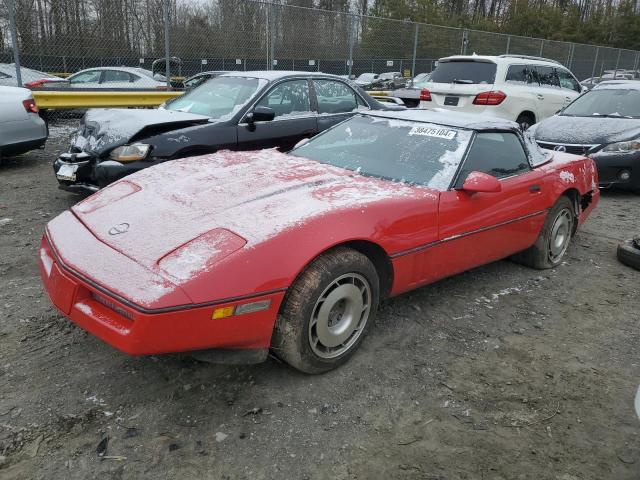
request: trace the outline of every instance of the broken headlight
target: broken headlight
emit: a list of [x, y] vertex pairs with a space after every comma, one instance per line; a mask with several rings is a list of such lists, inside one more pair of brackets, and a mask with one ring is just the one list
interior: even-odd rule
[[122, 162], [131, 162], [135, 161], [142, 160], [147, 157], [150, 149], [150, 145], [144, 144], [134, 144], [130, 145], [127, 145], [115, 148], [110, 154], [110, 158], [117, 161]]

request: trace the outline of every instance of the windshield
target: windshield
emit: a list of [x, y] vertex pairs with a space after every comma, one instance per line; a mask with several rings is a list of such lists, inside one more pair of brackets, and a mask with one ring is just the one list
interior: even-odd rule
[[266, 80], [242, 77], [223, 77], [215, 78], [182, 95], [167, 105], [168, 110], [187, 112], [205, 115], [213, 119], [224, 120], [229, 119], [234, 115], [254, 96], [257, 91], [266, 85]]
[[579, 97], [562, 111], [561, 116], [567, 116], [585, 117], [598, 116], [640, 118], [640, 90], [633, 89], [607, 88], [598, 89], [592, 90]]
[[356, 79], [363, 81], [371, 81], [376, 79], [377, 75], [373, 73], [363, 73]]
[[495, 79], [496, 69], [496, 64], [487, 62], [483, 62], [468, 60], [463, 61], [452, 61], [440, 62], [431, 75], [430, 81], [433, 83], [450, 83], [473, 84], [493, 84]]
[[453, 128], [436, 124], [390, 119], [371, 116], [357, 116], [348, 120], [290, 152], [292, 155], [304, 157], [323, 163], [354, 171], [363, 175], [411, 184], [425, 186], [443, 191], [447, 190], [471, 139], [472, 131]]

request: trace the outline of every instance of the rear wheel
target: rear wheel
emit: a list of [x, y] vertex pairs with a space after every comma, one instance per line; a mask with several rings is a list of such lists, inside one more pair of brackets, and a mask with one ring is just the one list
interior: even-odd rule
[[521, 113], [516, 120], [516, 123], [518, 123], [523, 131], [525, 131], [535, 123], [535, 120], [531, 114], [525, 113]]
[[280, 358], [295, 368], [307, 373], [322, 373], [341, 365], [355, 352], [373, 323], [379, 300], [379, 280], [374, 266], [366, 256], [352, 249], [340, 247], [317, 257], [289, 289], [275, 327], [272, 342], [272, 350]]
[[552, 268], [560, 264], [567, 250], [574, 231], [576, 220], [575, 213], [572, 201], [566, 196], [562, 196], [551, 209], [548, 214], [544, 225], [535, 244], [528, 249], [515, 255], [511, 258], [517, 262], [538, 269], [545, 269]]

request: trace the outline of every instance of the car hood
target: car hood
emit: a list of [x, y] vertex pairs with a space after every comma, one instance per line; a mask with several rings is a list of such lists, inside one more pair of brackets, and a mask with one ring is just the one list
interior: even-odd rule
[[199, 124], [208, 123], [209, 117], [203, 115], [160, 109], [91, 109], [85, 115], [76, 134], [72, 139], [72, 148], [77, 151], [84, 151], [100, 156], [117, 147], [142, 138]]
[[271, 150], [253, 152], [223, 152], [167, 162], [145, 169], [109, 186], [73, 207], [72, 211], [99, 240], [144, 266], [155, 268], [168, 254], [196, 239], [202, 239], [216, 250], [228, 253], [244, 246], [248, 248], [269, 240], [289, 229], [303, 228], [309, 220], [341, 210], [358, 209], [379, 202], [437, 199], [437, 193], [432, 190], [362, 176], [353, 172]]
[[584, 117], [576, 117], [557, 115], [544, 120], [533, 127], [533, 133], [537, 141], [556, 143], [598, 145], [627, 140], [640, 137], [640, 119]]

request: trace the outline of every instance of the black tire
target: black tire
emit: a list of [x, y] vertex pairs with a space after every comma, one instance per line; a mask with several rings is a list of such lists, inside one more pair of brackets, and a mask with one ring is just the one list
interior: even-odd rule
[[636, 240], [632, 239], [620, 243], [617, 248], [617, 257], [620, 262], [628, 266], [637, 270], [640, 270], [640, 236]]
[[[572, 235], [575, 230], [576, 220], [575, 211], [573, 203], [567, 196], [561, 196], [554, 206], [549, 211], [544, 225], [534, 245], [528, 249], [513, 256], [512, 259], [518, 263], [537, 269], [547, 269], [552, 268], [560, 264], [566, 252]], [[570, 223], [567, 227], [568, 233], [568, 238], [564, 247], [561, 252], [555, 252], [551, 244], [554, 233], [554, 228], [561, 215], [568, 215], [567, 219], [570, 219]]]
[[[271, 347], [275, 355], [293, 367], [305, 373], [316, 374], [331, 370], [346, 362], [357, 349], [373, 324], [379, 303], [379, 280], [375, 267], [366, 256], [352, 249], [344, 247], [338, 247], [315, 259], [288, 290], [276, 322]], [[336, 347], [325, 347], [320, 339], [321, 335], [318, 331], [319, 324], [327, 327], [322, 332], [332, 332], [332, 318], [337, 320], [337, 327], [345, 324], [350, 327], [356, 321], [356, 327], [346, 340]], [[368, 297], [368, 313], [362, 310], [360, 314], [347, 315], [347, 312], [357, 312], [358, 300], [341, 299], [340, 294], [344, 291], [351, 293], [355, 292], [347, 280], [352, 277], [353, 285], [360, 292], [362, 304], [367, 304], [365, 297]], [[348, 334], [349, 328], [345, 328], [345, 332], [331, 333], [333, 341], [339, 336]], [[320, 312], [327, 312], [327, 322], [322, 323]], [[342, 312], [331, 316], [335, 308], [342, 308]]]
[[523, 131], [527, 130], [530, 127], [535, 123], [535, 118], [530, 114], [526, 113], [522, 113], [517, 117], [516, 121]]

